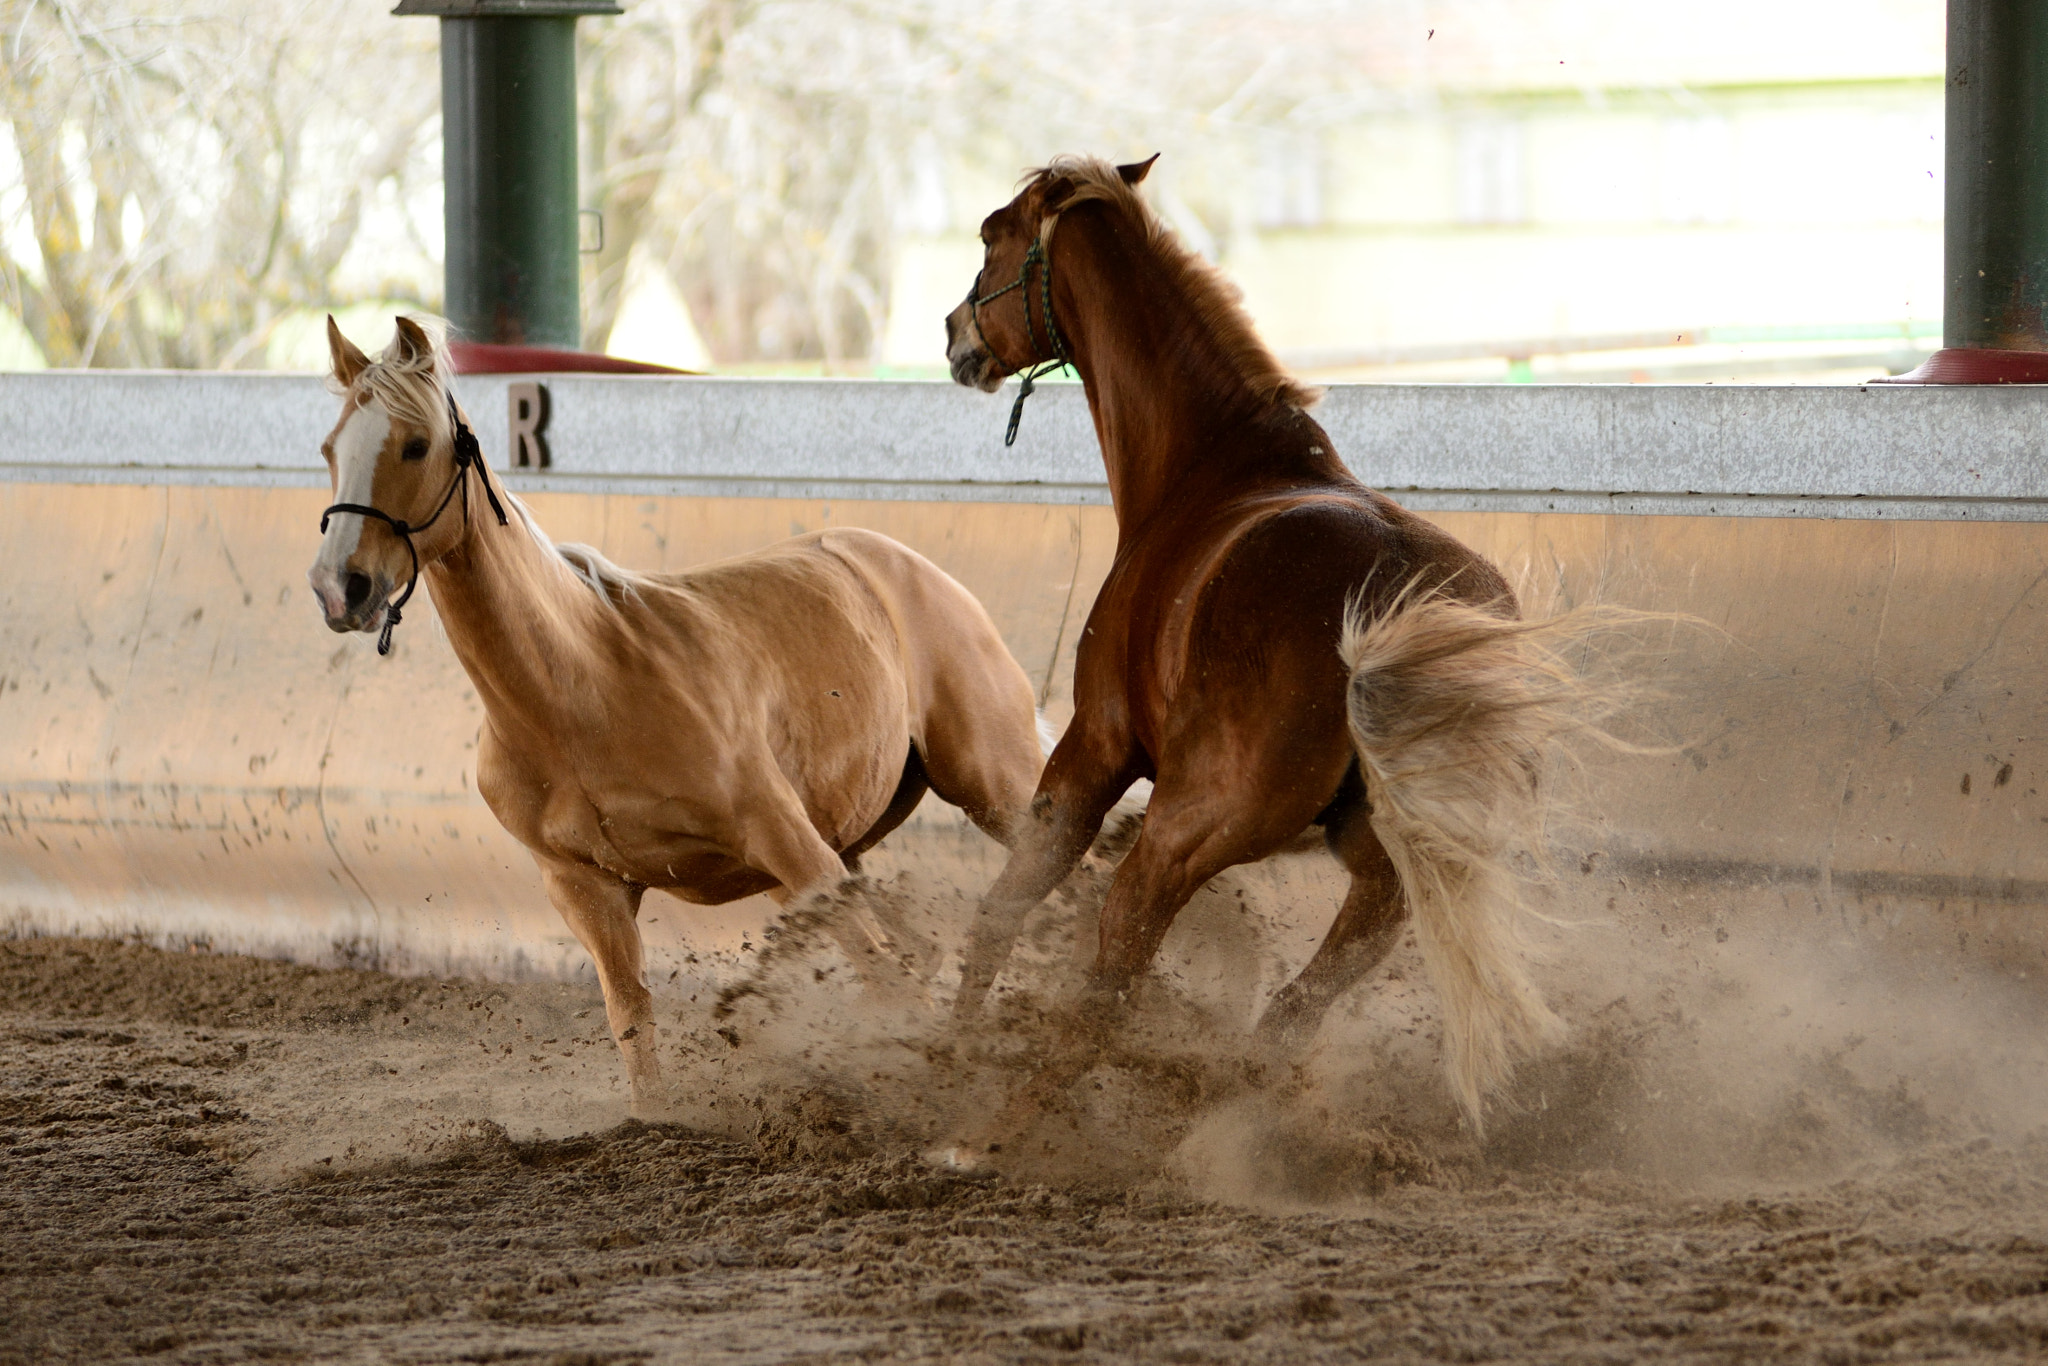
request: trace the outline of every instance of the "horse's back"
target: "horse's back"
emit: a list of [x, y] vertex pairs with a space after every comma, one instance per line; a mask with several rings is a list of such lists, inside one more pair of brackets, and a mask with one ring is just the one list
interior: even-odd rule
[[[729, 616], [737, 612], [795, 652], [814, 654], [849, 621], [856, 623], [869, 650], [886, 657], [890, 673], [901, 681], [906, 723], [913, 739], [928, 756], [957, 742], [956, 731], [992, 727], [1035, 738], [1035, 708], [1030, 683], [982, 605], [964, 586], [915, 550], [877, 531], [848, 527], [809, 532], [756, 551], [667, 578], [673, 585], [722, 604]], [[817, 606], [800, 611], [797, 604], [806, 598]]]
[[[1280, 490], [1216, 510], [1203, 527], [1191, 527], [1182, 547], [1161, 547], [1156, 568], [1133, 602], [1133, 625], [1184, 666], [1196, 663], [1204, 651], [1228, 649], [1254, 639], [1298, 638], [1333, 651], [1346, 611], [1355, 603], [1371, 616], [1389, 609], [1405, 594], [1437, 592], [1514, 612], [1513, 593], [1495, 566], [1448, 533], [1360, 484]], [[1161, 616], [1149, 631], [1142, 622], [1148, 605]]]
[[716, 622], [725, 633], [742, 637], [777, 656], [792, 659], [824, 653], [859, 652], [847, 632], [893, 666], [903, 666], [902, 638], [906, 601], [917, 601], [919, 585], [933, 575], [949, 585], [953, 582], [916, 553], [885, 536], [858, 528], [834, 528], [801, 534], [750, 552], [651, 579], [671, 595], [674, 615]]
[[1370, 615], [1390, 609], [1396, 601], [1419, 593], [1440, 593], [1474, 605], [1494, 604], [1512, 615], [1516, 610], [1512, 588], [1489, 560], [1437, 525], [1363, 485], [1348, 484], [1303, 491], [1269, 509], [1249, 509], [1231, 535], [1220, 565], [1229, 573], [1257, 575], [1292, 585], [1292, 596], [1320, 601], [1333, 597], [1355, 603]]
[[672, 574], [652, 576], [656, 582], [723, 601], [777, 591], [782, 584], [829, 585], [834, 594], [854, 590], [868, 595], [879, 609], [890, 610], [902, 603], [983, 617], [979, 605], [958, 583], [918, 552], [883, 534], [863, 528], [826, 528], [793, 536], [765, 547]]
[[963, 586], [918, 552], [883, 534], [860, 528], [830, 528], [797, 535], [762, 549], [649, 580], [672, 598], [671, 613], [717, 623], [720, 632], [754, 647], [767, 659], [795, 660], [824, 653], [870, 653], [901, 677], [913, 729], [946, 695], [967, 692], [969, 701], [1030, 696], [1029, 684], [982, 605]]

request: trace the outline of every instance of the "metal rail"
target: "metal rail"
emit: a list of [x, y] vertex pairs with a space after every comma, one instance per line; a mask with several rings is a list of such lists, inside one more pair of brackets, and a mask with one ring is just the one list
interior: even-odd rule
[[[1358, 476], [1419, 510], [2009, 521], [2048, 521], [2048, 464], [2040, 454], [2048, 394], [2038, 387], [1846, 387], [1333, 385], [1316, 413]], [[1084, 505], [1109, 501], [1091, 424], [1078, 385], [1049, 385], [1014, 449], [1001, 446], [1003, 399], [933, 382], [549, 375], [551, 470], [507, 476], [514, 489], [591, 493]], [[236, 374], [47, 372], [0, 375], [0, 481], [314, 487], [327, 483], [316, 452], [334, 417], [335, 401], [314, 377]], [[456, 386], [495, 465], [507, 463], [507, 377], [465, 376]]]

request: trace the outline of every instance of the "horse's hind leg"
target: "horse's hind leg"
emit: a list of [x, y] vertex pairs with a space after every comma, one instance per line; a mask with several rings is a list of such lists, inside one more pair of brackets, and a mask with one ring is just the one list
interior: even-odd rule
[[1361, 793], [1327, 818], [1326, 833], [1331, 850], [1352, 876], [1349, 892], [1322, 944], [1304, 969], [1274, 997], [1257, 1026], [1257, 1039], [1269, 1052], [1299, 1054], [1312, 1040], [1331, 1004], [1376, 969], [1394, 945], [1406, 920], [1406, 904], [1398, 873], [1371, 827], [1368, 809]]
[[652, 995], [642, 981], [642, 946], [636, 919], [644, 889], [591, 866], [541, 859], [542, 881], [553, 904], [594, 961], [605, 1000], [608, 1020], [626, 1065], [633, 1113], [643, 1118], [657, 1115], [667, 1104], [658, 1064]]
[[1155, 789], [1139, 837], [1117, 871], [1100, 917], [1098, 953], [1089, 985], [1099, 997], [1120, 997], [1150, 964], [1174, 919], [1198, 890], [1223, 869], [1265, 857], [1307, 819], [1287, 811], [1284, 799], [1261, 804], [1257, 787], [1240, 794], [1206, 773], [1202, 781], [1176, 782], [1164, 777]]
[[[849, 873], [843, 861], [811, 823], [793, 789], [772, 788], [744, 812], [738, 842], [748, 864], [775, 877], [781, 886], [768, 894], [783, 906], [806, 893], [822, 892], [839, 884]], [[905, 965], [891, 934], [874, 913], [873, 907], [853, 900], [834, 909], [844, 913], [823, 915], [817, 924], [837, 942], [857, 973], [872, 986], [894, 987], [904, 976]]]
[[932, 788], [943, 800], [962, 809], [980, 829], [1007, 847], [1015, 848], [1024, 831], [1026, 808], [1038, 786], [1046, 758], [1040, 747], [1037, 715], [1029, 682], [990, 627], [985, 641], [956, 641], [955, 654], [934, 669], [928, 683], [928, 701], [920, 723], [919, 750]]
[[859, 858], [902, 824], [915, 809], [929, 788], [930, 784], [919, 752], [914, 745], [909, 748], [903, 774], [887, 808], [870, 829], [840, 853], [841, 860], [847, 870], [856, 873], [860, 871]]

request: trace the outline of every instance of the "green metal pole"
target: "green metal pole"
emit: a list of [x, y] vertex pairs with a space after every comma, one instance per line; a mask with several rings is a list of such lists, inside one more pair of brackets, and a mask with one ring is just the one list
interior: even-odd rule
[[2048, 6], [2037, 0], [1948, 0], [1947, 25], [1944, 348], [2048, 351]]
[[459, 338], [479, 342], [575, 349], [580, 346], [577, 129], [574, 24], [579, 15], [621, 13], [614, 0], [404, 0], [393, 13], [440, 18], [445, 201], [445, 310]]
[[459, 334], [472, 340], [576, 349], [580, 344], [577, 165], [573, 17], [442, 18], [441, 47], [443, 100], [447, 313]]

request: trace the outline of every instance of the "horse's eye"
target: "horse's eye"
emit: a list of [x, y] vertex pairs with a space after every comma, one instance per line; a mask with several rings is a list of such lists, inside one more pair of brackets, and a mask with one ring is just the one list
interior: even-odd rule
[[423, 437], [414, 437], [406, 441], [402, 451], [402, 459], [409, 461], [416, 461], [425, 459], [429, 450], [429, 442]]

